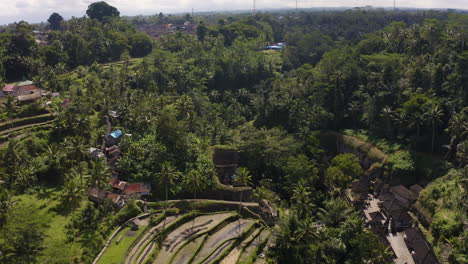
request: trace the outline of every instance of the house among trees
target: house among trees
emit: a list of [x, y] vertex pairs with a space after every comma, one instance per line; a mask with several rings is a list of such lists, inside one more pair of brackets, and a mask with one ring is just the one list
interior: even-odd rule
[[114, 146], [117, 146], [118, 148], [119, 140], [122, 136], [123, 135], [123, 131], [119, 129], [117, 129], [110, 133], [106, 138], [106, 145], [109, 149], [110, 148]]
[[366, 193], [368, 192], [370, 188], [369, 187], [369, 182], [366, 180], [360, 179], [352, 182], [350, 187], [353, 192], [358, 194], [362, 193]]
[[139, 198], [146, 196], [150, 196], [151, 194], [151, 188], [150, 184], [146, 183], [134, 183], [132, 184], [127, 184], [123, 192], [124, 195], [128, 195], [135, 196]]
[[107, 198], [111, 200], [114, 204], [120, 208], [124, 206], [126, 202], [126, 201], [124, 197], [121, 195], [109, 192], [106, 191], [98, 188], [90, 188], [88, 191], [88, 199], [98, 204], [102, 203]]
[[398, 185], [391, 188], [391, 192], [393, 193], [395, 198], [408, 207], [410, 204], [414, 203], [417, 199], [417, 195], [407, 188], [402, 185]]
[[112, 178], [112, 179], [110, 183], [112, 186], [113, 192], [117, 194], [120, 194], [128, 196], [132, 196], [133, 198], [140, 199], [145, 196], [150, 196], [151, 194], [151, 185], [147, 183], [129, 183], [124, 181], [120, 181], [117, 177]]
[[8, 96], [15, 97], [18, 101], [23, 103], [26, 102], [36, 101], [42, 97], [42, 89], [38, 88], [32, 81], [24, 81], [13, 85], [7, 85], [2, 88], [2, 93], [0, 93], [0, 96], [4, 97]]
[[416, 198], [418, 198], [420, 194], [420, 193], [423, 189], [424, 188], [417, 184], [413, 185], [412, 185], [409, 190], [413, 192], [416, 196]]
[[107, 192], [98, 188], [90, 188], [88, 191], [88, 199], [96, 203], [101, 203], [107, 196]]
[[221, 183], [226, 184], [232, 184], [232, 178], [235, 174], [237, 167], [238, 169], [239, 157], [239, 153], [236, 149], [222, 148], [215, 148], [213, 155], [213, 162], [215, 166], [217, 173]]

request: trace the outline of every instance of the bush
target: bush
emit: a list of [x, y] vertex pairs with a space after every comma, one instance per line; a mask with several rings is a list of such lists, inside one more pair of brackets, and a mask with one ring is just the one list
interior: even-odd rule
[[434, 237], [438, 238], [442, 237], [449, 238], [456, 235], [460, 233], [462, 229], [462, 222], [458, 220], [455, 214], [446, 210], [441, 210], [443, 211], [438, 211], [435, 215], [431, 225], [432, 232]]
[[122, 224], [129, 219], [138, 215], [142, 212], [141, 208], [136, 204], [135, 200], [130, 200], [114, 217], [114, 222], [117, 226]]
[[399, 151], [389, 156], [388, 163], [388, 164], [390, 168], [392, 176], [399, 179], [410, 177], [414, 177], [413, 176], [415, 172], [415, 164], [411, 155], [408, 151]]

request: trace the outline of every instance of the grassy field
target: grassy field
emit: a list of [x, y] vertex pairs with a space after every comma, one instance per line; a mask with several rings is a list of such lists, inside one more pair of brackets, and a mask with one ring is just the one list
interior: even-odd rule
[[19, 206], [30, 206], [37, 209], [37, 216], [41, 221], [43, 223], [45, 236], [44, 243], [45, 248], [42, 256], [39, 256], [38, 263], [72, 263], [75, 256], [81, 255], [81, 246], [78, 244], [69, 243], [66, 241], [65, 226], [68, 221], [73, 211], [65, 212], [60, 212], [57, 210], [58, 200], [58, 190], [54, 189], [43, 189], [39, 194], [27, 194], [13, 197]]
[[[127, 236], [126, 233], [130, 231], [131, 227], [127, 227], [118, 233], [111, 242], [109, 246], [98, 262], [100, 264], [120, 264], [124, 258], [125, 255], [132, 243], [137, 239], [139, 235], [143, 232], [144, 228], [140, 228], [135, 232], [133, 236]], [[121, 237], [119, 243], [116, 241]]]

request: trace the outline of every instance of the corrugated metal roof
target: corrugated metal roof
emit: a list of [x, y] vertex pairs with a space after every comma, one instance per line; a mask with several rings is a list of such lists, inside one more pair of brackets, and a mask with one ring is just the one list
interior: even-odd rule
[[32, 93], [34, 94], [24, 95], [18, 96], [17, 99], [19, 101], [27, 101], [36, 100], [41, 98], [41, 94], [39, 93]]
[[24, 86], [31, 85], [35, 84], [31, 81], [27, 80], [26, 81], [20, 82], [15, 85], [17, 86]]
[[4, 86], [2, 90], [5, 92], [12, 92], [16, 86], [14, 85], [7, 85], [5, 86]]
[[120, 138], [123, 134], [123, 133], [120, 129], [114, 131], [109, 135], [116, 139]]

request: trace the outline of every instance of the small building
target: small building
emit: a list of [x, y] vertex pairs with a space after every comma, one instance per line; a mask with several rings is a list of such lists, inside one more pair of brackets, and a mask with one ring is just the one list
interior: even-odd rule
[[235, 174], [239, 162], [240, 156], [238, 151], [234, 149], [219, 148], [215, 148], [213, 155], [213, 162], [215, 166], [217, 173], [221, 183], [226, 184], [232, 184], [232, 179]]
[[35, 93], [24, 95], [17, 96], [17, 100], [19, 103], [23, 103], [34, 102], [40, 100], [41, 98], [42, 97], [40, 92], [37, 92]]
[[88, 199], [92, 201], [97, 203], [101, 203], [107, 196], [107, 192], [98, 188], [90, 188], [88, 191]]
[[404, 186], [403, 185], [399, 185], [391, 188], [391, 192], [395, 195], [395, 198], [402, 202], [404, 204], [405, 204], [409, 205], [417, 200], [417, 195]]
[[10, 93], [13, 92], [16, 86], [17, 85], [7, 85], [3, 87], [2, 90], [2, 91], [6, 93]]
[[140, 198], [143, 196], [150, 196], [151, 194], [151, 188], [150, 184], [146, 183], [134, 183], [132, 184], [127, 184], [124, 190], [123, 189], [123, 194], [126, 195], [136, 196], [136, 197]]
[[119, 195], [120, 194], [108, 193], [106, 198], [110, 199], [112, 202], [120, 208], [124, 206], [126, 202], [123, 196]]
[[119, 129], [118, 129], [114, 131], [110, 134], [111, 137], [115, 139], [119, 139], [123, 134], [123, 132]]
[[123, 132], [119, 129], [117, 129], [109, 134], [106, 138], [106, 145], [107, 147], [111, 147], [119, 144], [119, 139], [123, 134]]
[[10, 96], [15, 97], [23, 95], [27, 95], [32, 93], [36, 93], [41, 91], [41, 89], [34, 85], [34, 83], [30, 81], [24, 81], [16, 84], [11, 85], [7, 85], [2, 88], [2, 90], [5, 94]]
[[416, 196], [417, 197], [419, 197], [420, 193], [423, 189], [424, 188], [417, 184], [414, 185], [412, 185], [409, 190], [413, 192]]
[[369, 182], [365, 180], [359, 179], [361, 180], [356, 180], [352, 182], [350, 187], [353, 192], [356, 193], [367, 193], [369, 190]]
[[115, 192], [120, 194], [121, 193], [125, 190], [128, 184], [127, 182], [118, 180], [118, 178], [116, 182], [115, 178], [113, 178], [112, 182], [111, 180], [112, 187], [114, 191]]

